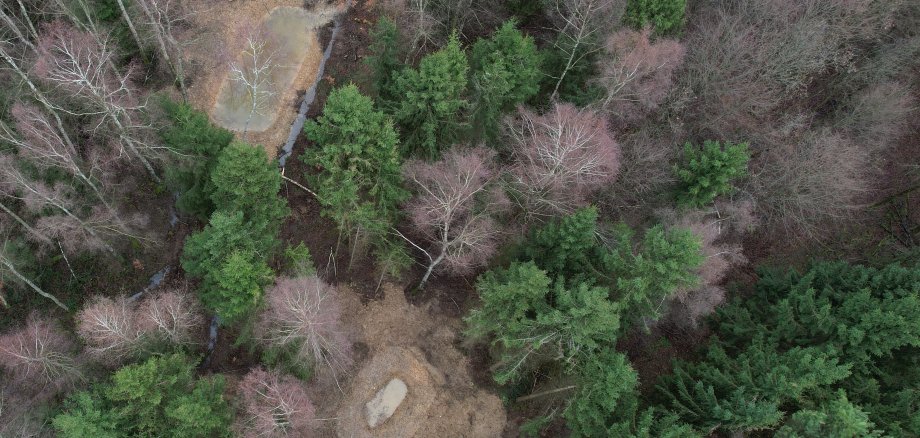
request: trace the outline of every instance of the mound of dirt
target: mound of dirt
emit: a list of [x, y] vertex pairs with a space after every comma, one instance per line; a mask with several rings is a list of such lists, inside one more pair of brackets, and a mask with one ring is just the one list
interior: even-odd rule
[[[345, 321], [346, 325], [357, 329], [356, 339], [368, 347], [367, 360], [358, 365], [358, 372], [346, 383], [345, 397], [334, 416], [337, 420], [335, 432], [338, 437], [500, 437], [506, 421], [506, 415], [499, 397], [475, 385], [468, 371], [469, 360], [456, 346], [461, 325], [459, 320], [438, 317], [425, 306], [414, 306], [408, 303], [401, 288], [394, 285], [384, 285], [385, 299], [361, 305], [357, 293], [345, 286], [338, 286], [347, 303], [345, 313], [354, 319]], [[408, 390], [405, 398], [388, 419], [374, 428], [369, 427], [365, 412], [367, 403], [394, 378], [402, 379]]]

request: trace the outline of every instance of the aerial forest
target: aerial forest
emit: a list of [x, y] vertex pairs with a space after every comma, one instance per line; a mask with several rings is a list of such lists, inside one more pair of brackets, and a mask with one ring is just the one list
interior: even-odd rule
[[920, 437], [920, 4], [909, 0], [0, 0], [0, 438], [263, 437], [907, 438]]

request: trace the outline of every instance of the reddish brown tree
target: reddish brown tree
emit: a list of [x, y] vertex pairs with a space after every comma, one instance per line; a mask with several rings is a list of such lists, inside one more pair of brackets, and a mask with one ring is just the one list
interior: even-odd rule
[[353, 362], [351, 343], [343, 330], [341, 322], [341, 310], [335, 288], [327, 284], [316, 276], [293, 278], [279, 278], [274, 287], [267, 292], [265, 298], [265, 308], [260, 317], [255, 331], [257, 338], [273, 346], [291, 346], [295, 348], [300, 359], [329, 367], [333, 371], [346, 370]]
[[315, 415], [315, 408], [306, 393], [302, 383], [295, 378], [272, 371], [268, 372], [259, 367], [246, 374], [239, 385], [239, 399], [241, 403], [242, 415], [238, 416], [238, 428], [241, 436], [248, 438], [253, 437], [305, 437], [310, 435]]
[[511, 172], [511, 194], [524, 209], [528, 216], [553, 216], [569, 213], [586, 204], [588, 194], [611, 182], [617, 177], [621, 149], [608, 130], [606, 119], [594, 111], [587, 109], [579, 109], [570, 104], [558, 103], [546, 115], [539, 115], [520, 107], [517, 117], [508, 122], [509, 131], [514, 141], [515, 164]]
[[428, 266], [418, 287], [423, 287], [434, 270], [440, 266], [456, 273], [467, 273], [473, 268], [485, 264], [494, 253], [502, 233], [502, 227], [493, 218], [508, 207], [507, 199], [499, 188], [491, 185], [497, 174], [493, 165], [494, 153], [481, 147], [465, 150], [451, 150], [438, 162], [411, 161], [404, 166], [405, 178], [415, 186], [417, 194], [405, 207], [415, 231], [423, 235], [433, 248], [430, 252], [414, 244], [428, 257]]
[[606, 43], [606, 50], [609, 56], [603, 57], [600, 64], [601, 75], [598, 81], [606, 90], [606, 96], [603, 103], [604, 107], [621, 118], [629, 122], [637, 121], [646, 114], [657, 109], [671, 88], [673, 72], [682, 65], [686, 50], [681, 43], [676, 40], [661, 38], [654, 42], [650, 41], [651, 28], [640, 31], [624, 29], [610, 36]]
[[75, 347], [65, 334], [49, 320], [44, 320], [33, 315], [28, 318], [25, 326], [0, 336], [0, 365], [5, 371], [4, 375], [14, 383], [19, 385], [52, 384], [63, 386], [80, 377], [80, 372], [73, 354]]

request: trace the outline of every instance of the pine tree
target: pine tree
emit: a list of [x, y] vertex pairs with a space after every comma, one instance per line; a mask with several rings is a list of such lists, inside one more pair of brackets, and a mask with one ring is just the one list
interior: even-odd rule
[[210, 198], [219, 210], [235, 212], [242, 212], [250, 227], [250, 232], [272, 237], [278, 233], [282, 221], [289, 213], [286, 201], [279, 196], [282, 178], [276, 165], [269, 160], [265, 150], [261, 147], [235, 142], [226, 147], [219, 156], [211, 174], [211, 180], [214, 188]]
[[681, 204], [692, 207], [701, 207], [707, 205], [720, 195], [730, 193], [733, 189], [732, 182], [747, 173], [747, 165], [750, 158], [747, 143], [732, 144], [727, 143], [723, 146], [720, 142], [706, 140], [701, 150], [688, 143], [684, 146], [684, 163], [674, 169], [681, 182], [678, 200]]
[[189, 104], [178, 103], [164, 99], [162, 105], [168, 117], [169, 125], [159, 132], [166, 146], [182, 154], [178, 162], [166, 169], [166, 180], [171, 189], [180, 193], [176, 205], [178, 209], [205, 220], [215, 209], [211, 196], [214, 190], [210, 175], [220, 153], [233, 139], [233, 133], [211, 124], [206, 113], [193, 109]]
[[417, 70], [410, 68], [404, 69], [396, 79], [396, 94], [402, 99], [395, 111], [394, 116], [401, 129], [403, 140], [403, 155], [420, 154], [430, 158], [437, 158], [442, 150], [455, 141], [460, 127], [459, 112], [467, 107], [467, 101], [462, 97], [467, 87], [468, 64], [467, 57], [460, 45], [457, 35], [453, 34], [447, 44], [439, 50], [424, 57], [421, 61]]
[[395, 92], [395, 78], [398, 71], [403, 65], [399, 58], [399, 31], [394, 22], [387, 17], [381, 16], [370, 34], [371, 42], [369, 49], [371, 54], [364, 61], [371, 71], [371, 83], [376, 94], [378, 103], [385, 106], [393, 105], [400, 98]]
[[542, 60], [532, 37], [526, 36], [516, 28], [516, 23], [512, 20], [505, 23], [487, 39], [480, 39], [473, 45], [470, 59], [472, 80], [471, 85], [473, 95], [471, 121], [471, 126], [490, 139], [494, 139], [497, 135], [502, 114], [508, 112], [537, 94], [542, 76], [540, 68]]
[[333, 90], [327, 99], [323, 114], [315, 121], [308, 122], [303, 128], [309, 139], [318, 145], [314, 148], [309, 148], [302, 158], [306, 164], [320, 168], [319, 174], [308, 177], [314, 185], [323, 208], [322, 214], [334, 220], [341, 231], [349, 234], [356, 243], [363, 236], [368, 236], [373, 241], [379, 241], [389, 232], [396, 214], [397, 205], [409, 196], [402, 185], [401, 168], [402, 163], [397, 150], [398, 138], [389, 118], [381, 112], [374, 110], [372, 100], [360, 94], [356, 86], [352, 84]]

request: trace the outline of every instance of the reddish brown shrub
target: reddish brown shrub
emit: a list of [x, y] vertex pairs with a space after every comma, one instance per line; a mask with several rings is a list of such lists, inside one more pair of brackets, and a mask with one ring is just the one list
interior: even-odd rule
[[281, 375], [275, 372], [267, 372], [259, 367], [246, 374], [239, 386], [239, 399], [241, 403], [242, 414], [238, 417], [240, 433], [244, 437], [305, 437], [310, 435], [315, 414], [314, 406], [308, 397], [301, 382], [291, 376]]

